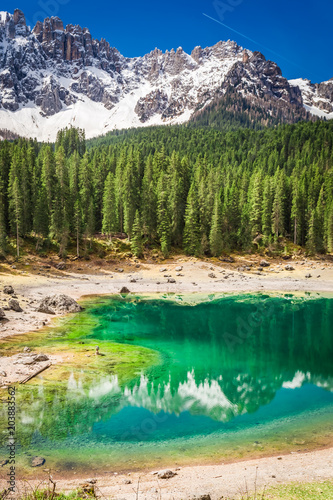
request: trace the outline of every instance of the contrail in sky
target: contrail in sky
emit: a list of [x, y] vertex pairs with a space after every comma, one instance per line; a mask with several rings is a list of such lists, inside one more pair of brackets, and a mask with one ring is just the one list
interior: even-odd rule
[[289, 63], [292, 64], [300, 69], [302, 69], [302, 68], [292, 61], [291, 61], [280, 54], [265, 46], [261, 43], [257, 41], [256, 41], [244, 34], [236, 30], [216, 19], [204, 13], [203, 14], [204, 16], [216, 22], [226, 28], [241, 36], [254, 43], [259, 45], [265, 49], [265, 50], [269, 51], [279, 57], [283, 59]]

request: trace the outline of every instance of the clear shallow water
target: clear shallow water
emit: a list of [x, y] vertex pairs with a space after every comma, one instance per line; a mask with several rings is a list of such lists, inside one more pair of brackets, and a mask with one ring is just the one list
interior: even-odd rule
[[[24, 387], [28, 404], [21, 403], [18, 434], [21, 445], [20, 452], [24, 464], [32, 454], [41, 454], [59, 469], [86, 468], [90, 467], [118, 469], [174, 462], [182, 463], [235, 457], [318, 446], [332, 442], [333, 430], [333, 299], [312, 296], [307, 297], [251, 295], [198, 297], [200, 296], [174, 296], [100, 298], [97, 304], [90, 303], [84, 313], [76, 317], [57, 332], [59, 342], [72, 337], [72, 341], [99, 344], [101, 353], [111, 343], [144, 347], [159, 352], [159, 362], [137, 374], [125, 384], [119, 381], [111, 363], [108, 374], [96, 374], [87, 384], [84, 371], [70, 372], [61, 388], [44, 383]], [[108, 363], [108, 354], [103, 360]]]

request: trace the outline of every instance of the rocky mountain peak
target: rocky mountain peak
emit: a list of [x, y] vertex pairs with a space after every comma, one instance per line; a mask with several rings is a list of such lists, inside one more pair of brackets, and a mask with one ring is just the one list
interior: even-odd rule
[[26, 37], [29, 33], [29, 29], [26, 24], [26, 20], [23, 12], [19, 9], [15, 9], [13, 16], [7, 12], [2, 12], [0, 19], [0, 24], [4, 26], [6, 34], [9, 39], [13, 39], [17, 36], [21, 36]]
[[188, 121], [194, 113], [226, 95], [231, 88], [244, 98], [262, 107], [273, 116], [278, 116], [280, 120], [305, 119], [307, 115], [303, 105], [303, 98], [308, 99], [309, 105], [323, 113], [331, 113], [333, 98], [333, 81], [313, 85], [309, 82], [304, 93], [302, 84], [290, 84], [282, 75], [281, 69], [273, 62], [266, 59], [262, 53], [245, 50], [232, 40], [221, 41], [211, 47], [196, 46], [189, 55], [181, 47], [164, 52], [157, 48], [142, 57], [128, 58], [123, 56], [104, 39], [98, 40], [93, 38], [88, 28], [73, 24], [64, 25], [60, 17], [48, 17], [42, 22], [38, 21], [32, 31], [27, 25], [23, 12], [16, 8], [13, 14], [0, 11], [0, 117], [4, 128], [19, 134], [37, 137], [43, 140], [54, 139], [58, 128], [73, 125], [85, 128], [89, 137], [100, 134], [112, 129], [143, 125], [181, 123]]

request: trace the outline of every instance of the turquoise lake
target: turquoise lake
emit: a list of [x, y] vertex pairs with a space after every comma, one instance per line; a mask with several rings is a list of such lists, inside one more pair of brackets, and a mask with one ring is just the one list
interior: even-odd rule
[[22, 387], [22, 392], [29, 404], [22, 404], [19, 414], [19, 452], [23, 465], [35, 454], [45, 457], [48, 463], [60, 470], [121, 470], [162, 465], [215, 462], [236, 458], [310, 449], [332, 444], [333, 438], [333, 300], [313, 294], [305, 296], [248, 294], [240, 295], [165, 295], [104, 297], [88, 301], [85, 312], [68, 320], [56, 330], [56, 342], [71, 338], [72, 329], [79, 333], [70, 342], [99, 345], [102, 354], [104, 346], [111, 343], [143, 347], [158, 353], [158, 362], [137, 373], [125, 384], [120, 382], [111, 365], [109, 374], [97, 375], [88, 387], [80, 370], [70, 373], [63, 388], [57, 390], [41, 380], [35, 385]]

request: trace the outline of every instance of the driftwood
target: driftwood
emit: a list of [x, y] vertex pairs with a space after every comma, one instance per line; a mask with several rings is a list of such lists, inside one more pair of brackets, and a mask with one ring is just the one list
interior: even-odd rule
[[49, 364], [41, 368], [35, 372], [31, 375], [30, 375], [26, 378], [20, 382], [20, 384], [24, 384], [42, 372], [48, 368], [53, 364], [51, 363], [49, 363]]

